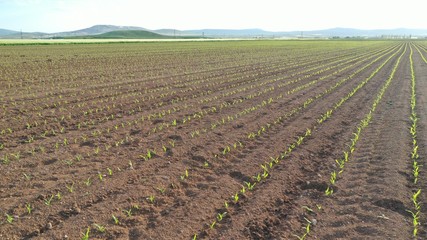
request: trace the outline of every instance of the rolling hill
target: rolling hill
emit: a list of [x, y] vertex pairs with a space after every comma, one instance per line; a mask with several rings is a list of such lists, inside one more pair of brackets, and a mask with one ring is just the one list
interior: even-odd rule
[[173, 36], [169, 36], [163, 35], [148, 31], [142, 30], [120, 30], [116, 31], [112, 31], [100, 34], [92, 35], [77, 36], [59, 37], [62, 38], [71, 39], [69, 38], [78, 39], [169, 39], [174, 38]]
[[267, 31], [260, 29], [209, 29], [187, 30], [165, 29], [150, 30], [141, 27], [129, 26], [101, 25], [96, 25], [91, 27], [73, 31], [53, 33], [31, 32], [23, 32], [4, 29], [0, 29], [0, 38], [20, 39], [19, 38], [31, 39], [64, 38], [129, 38], [133, 39], [140, 38], [144, 39], [151, 38], [194, 38], [198, 37], [219, 38], [258, 38], [262, 37], [289, 38], [328, 38], [337, 37], [341, 38], [350, 37], [376, 38], [384, 36], [396, 36], [415, 37], [427, 38], [427, 29], [405, 29], [407, 28], [391, 29], [365, 30], [349, 28], [336, 28], [320, 30], [306, 31]]

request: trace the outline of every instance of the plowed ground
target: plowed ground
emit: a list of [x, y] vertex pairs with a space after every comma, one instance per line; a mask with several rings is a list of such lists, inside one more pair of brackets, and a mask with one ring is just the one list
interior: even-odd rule
[[[281, 41], [138, 43], [34, 46], [0, 46], [0, 158], [0, 239], [82, 239], [87, 232], [90, 239], [296, 239], [304, 234], [306, 225], [311, 227], [307, 239], [410, 239], [413, 233], [412, 215], [407, 210], [413, 211], [412, 194], [420, 188], [420, 223], [426, 221], [427, 147], [427, 61], [427, 45], [423, 42], [361, 41], [311, 41], [303, 42]], [[412, 140], [410, 132], [411, 68], [410, 58], [413, 59], [416, 84], [420, 175], [417, 184], [413, 183], [411, 152]], [[386, 89], [372, 114], [369, 125], [363, 130], [353, 152], [334, 185], [330, 184], [331, 172], [340, 170], [337, 163], [347, 149], [361, 121], [369, 112], [381, 89]], [[419, 225], [418, 239], [427, 238], [424, 226]], [[329, 185], [335, 190], [331, 196], [324, 195]]]

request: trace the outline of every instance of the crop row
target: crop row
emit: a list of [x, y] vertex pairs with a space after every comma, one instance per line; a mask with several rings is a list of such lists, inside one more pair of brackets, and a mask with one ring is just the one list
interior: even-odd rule
[[[244, 182], [242, 188], [232, 195], [231, 203], [237, 203], [240, 195], [245, 193], [246, 186], [252, 190], [254, 186], [267, 178], [274, 167], [283, 160], [291, 154], [295, 149], [306, 141], [309, 136], [312, 136], [312, 132], [327, 120], [332, 117], [332, 113], [339, 108], [350, 98], [365, 85], [367, 81], [368, 81], [394, 56], [399, 52], [396, 52], [391, 56], [379, 67], [363, 82], [356, 87], [347, 95], [339, 101], [335, 103], [334, 107], [326, 111], [321, 117], [317, 119], [315, 124], [310, 128], [308, 128], [305, 132], [298, 136], [294, 137], [295, 141], [286, 148], [279, 156], [275, 157], [271, 157], [268, 161], [261, 165], [261, 171], [253, 176], [254, 182]], [[215, 220], [211, 223], [206, 225], [210, 227], [207, 229], [201, 231], [203, 237], [206, 231], [210, 228], [214, 228], [217, 223], [218, 218], [217, 216]], [[392, 78], [389, 78], [388, 80], [380, 91], [378, 96], [382, 96], [385, 90], [390, 82]], [[309, 233], [310, 229], [310, 223], [304, 228], [307, 231], [300, 238], [304, 239]], [[375, 107], [381, 98], [382, 97], [377, 97], [374, 103]], [[230, 214], [230, 211], [221, 210], [218, 214], [224, 215], [224, 211]], [[197, 238], [197, 234], [193, 235], [193, 239]], [[396, 64], [392, 75], [394, 75], [394, 72], [397, 66]], [[400, 61], [401, 56], [405, 53], [403, 52], [399, 59], [397, 63]], [[225, 207], [230, 203], [226, 201]]]

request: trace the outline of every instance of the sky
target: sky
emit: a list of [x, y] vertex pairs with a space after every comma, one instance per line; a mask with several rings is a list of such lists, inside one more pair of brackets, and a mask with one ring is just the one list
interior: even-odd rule
[[270, 31], [299, 31], [316, 30], [340, 27], [364, 29], [427, 28], [427, 15], [423, 6], [425, 1], [419, 0], [392, 1], [388, 0], [226, 0], [0, 0], [0, 28], [28, 32], [36, 31], [49, 33], [76, 30], [100, 24], [143, 27], [152, 30], [166, 28], [182, 30], [215, 28], [226, 29], [235, 29], [258, 28]]

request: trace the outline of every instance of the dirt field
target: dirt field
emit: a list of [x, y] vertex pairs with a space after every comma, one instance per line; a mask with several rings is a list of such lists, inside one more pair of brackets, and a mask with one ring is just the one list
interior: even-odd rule
[[426, 223], [427, 217], [427, 42], [383, 41], [225, 41], [221, 42], [182, 42], [44, 45], [36, 46], [0, 46], [0, 239], [427, 239]]

